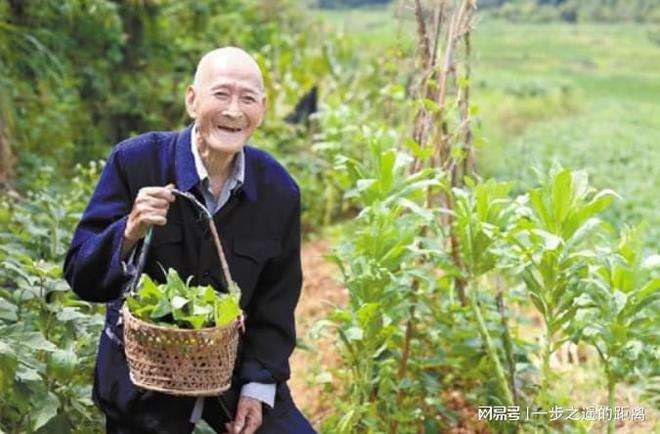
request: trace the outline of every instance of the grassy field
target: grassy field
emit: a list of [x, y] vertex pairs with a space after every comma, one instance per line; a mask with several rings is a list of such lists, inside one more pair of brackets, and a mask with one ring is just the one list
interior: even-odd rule
[[[648, 231], [648, 245], [656, 249], [660, 246], [660, 217], [655, 202], [660, 192], [660, 91], [660, 31], [652, 26], [633, 24], [515, 24], [489, 19], [481, 14], [474, 33], [473, 94], [477, 108], [478, 165], [482, 175], [517, 181], [520, 188], [535, 181], [534, 167], [546, 168], [555, 160], [568, 167], [586, 170], [596, 186], [616, 190], [623, 197], [608, 214], [614, 224], [646, 222]], [[315, 11], [330, 27], [356, 36], [368, 54], [378, 55], [388, 46], [396, 44], [412, 53], [415, 34], [414, 23], [408, 9], [369, 8], [343, 11]]]

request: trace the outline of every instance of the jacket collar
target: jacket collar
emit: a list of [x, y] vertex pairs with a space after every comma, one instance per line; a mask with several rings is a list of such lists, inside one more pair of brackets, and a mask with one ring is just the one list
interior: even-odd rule
[[[200, 181], [191, 147], [191, 139], [192, 125], [178, 132], [175, 148], [175, 172], [177, 188], [183, 191], [188, 191], [198, 184]], [[248, 199], [254, 202], [257, 198], [256, 183], [256, 172], [254, 168], [256, 162], [254, 149], [250, 146], [244, 146], [245, 161], [243, 186], [240, 189], [244, 191]]]

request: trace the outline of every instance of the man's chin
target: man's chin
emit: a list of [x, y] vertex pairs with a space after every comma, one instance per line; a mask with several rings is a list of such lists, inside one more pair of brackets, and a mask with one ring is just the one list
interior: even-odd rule
[[212, 140], [207, 142], [208, 145], [211, 151], [215, 152], [228, 153], [234, 154], [241, 151], [247, 142], [244, 140], [230, 141], [232, 142]]

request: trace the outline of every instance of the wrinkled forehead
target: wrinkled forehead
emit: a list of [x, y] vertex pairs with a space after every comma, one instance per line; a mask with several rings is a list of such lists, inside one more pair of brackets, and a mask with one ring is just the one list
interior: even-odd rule
[[261, 72], [257, 64], [253, 59], [240, 56], [219, 55], [204, 59], [200, 63], [196, 76], [196, 85], [206, 88], [214, 88], [223, 86], [252, 91], [256, 93], [263, 93], [263, 80]]

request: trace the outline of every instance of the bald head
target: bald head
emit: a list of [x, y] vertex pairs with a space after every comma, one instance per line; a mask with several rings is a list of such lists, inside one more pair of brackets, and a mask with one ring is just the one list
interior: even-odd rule
[[260, 91], [264, 92], [263, 77], [261, 71], [257, 63], [253, 57], [245, 51], [236, 47], [224, 47], [210, 51], [203, 56], [197, 66], [194, 78], [193, 86], [198, 89], [207, 85], [216, 77], [220, 74], [235, 74], [240, 75], [248, 81], [253, 81]]
[[185, 99], [187, 112], [195, 122], [200, 153], [207, 163], [215, 158], [214, 155], [222, 160], [224, 156], [233, 155], [244, 147], [255, 130], [262, 122], [266, 108], [266, 96], [264, 91], [263, 78], [257, 62], [247, 53], [236, 47], [226, 47], [214, 50], [204, 55], [198, 64], [193, 84], [187, 87]]

